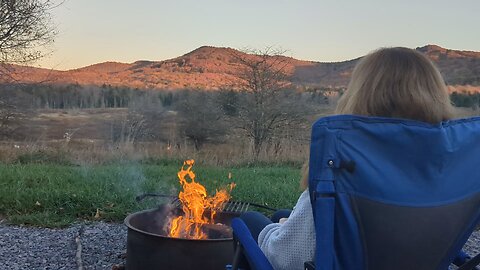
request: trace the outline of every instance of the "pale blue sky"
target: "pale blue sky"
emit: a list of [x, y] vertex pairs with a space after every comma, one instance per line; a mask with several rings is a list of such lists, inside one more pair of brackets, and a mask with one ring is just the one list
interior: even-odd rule
[[381, 46], [400, 46], [413, 47], [434, 44], [453, 49], [480, 51], [480, 0], [419, 0], [413, 1], [361, 0], [225, 0], [67, 0], [64, 4], [54, 10], [53, 15], [59, 31], [51, 55], [35, 64], [46, 68], [69, 69], [106, 61], [131, 62], [138, 60], [163, 60], [179, 56], [203, 45], [239, 48], [263, 48], [267, 46], [276, 46], [287, 50], [287, 55], [300, 59], [319, 61], [340, 61], [355, 58]]

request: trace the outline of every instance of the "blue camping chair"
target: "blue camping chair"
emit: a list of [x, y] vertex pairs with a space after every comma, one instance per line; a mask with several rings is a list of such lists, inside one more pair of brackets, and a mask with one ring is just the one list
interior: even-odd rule
[[[466, 257], [461, 249], [479, 221], [480, 213], [480, 117], [476, 118], [447, 121], [436, 125], [411, 120], [345, 115], [321, 118], [313, 125], [310, 154], [309, 189], [316, 230], [316, 253], [314, 261], [305, 263], [305, 269], [335, 270], [352, 269], [366, 270], [447, 269], [452, 262], [463, 265], [460, 269], [473, 269], [480, 260], [480, 255], [464, 264]], [[253, 270], [273, 269], [244, 224], [240, 219], [234, 219], [232, 227]]]

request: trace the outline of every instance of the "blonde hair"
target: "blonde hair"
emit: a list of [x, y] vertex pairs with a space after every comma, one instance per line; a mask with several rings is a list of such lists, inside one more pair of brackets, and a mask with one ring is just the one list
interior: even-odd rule
[[[415, 50], [401, 47], [382, 48], [375, 51], [362, 58], [354, 68], [351, 79], [346, 91], [339, 100], [334, 114], [352, 114], [370, 116], [392, 117], [416, 120], [435, 124], [445, 120], [453, 118], [453, 109], [445, 83], [439, 71], [427, 57]], [[308, 165], [303, 171], [301, 183], [302, 188], [306, 188], [308, 184]]]
[[337, 114], [355, 114], [360, 115], [390, 117], [411, 119], [431, 123], [438, 123], [452, 118], [453, 111], [447, 88], [439, 71], [427, 57], [412, 49], [397, 47], [393, 48], [383, 48], [373, 52], [361, 59], [354, 69], [350, 82], [345, 93], [339, 100], [335, 112]]

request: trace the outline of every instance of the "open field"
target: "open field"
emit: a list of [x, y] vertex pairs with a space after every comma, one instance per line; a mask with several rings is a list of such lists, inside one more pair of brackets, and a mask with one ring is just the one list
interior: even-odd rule
[[[185, 138], [174, 132], [175, 114], [169, 112], [155, 133], [160, 135], [155, 140], [117, 141], [112, 140], [112, 130], [116, 123], [127, 120], [128, 109], [108, 108], [103, 109], [63, 110], [39, 110], [24, 123], [22, 132], [30, 137], [24, 140], [8, 140], [0, 142], [0, 220], [7, 219], [10, 223], [54, 227], [65, 226], [77, 220], [99, 220], [119, 222], [130, 212], [155, 206], [159, 201], [155, 199], [148, 199], [141, 203], [135, 201], [135, 196], [145, 192], [154, 192], [177, 195], [179, 186], [175, 175], [184, 159], [194, 158], [198, 162], [195, 169], [201, 181], [211, 191], [228, 183], [227, 175], [230, 171], [237, 185], [232, 194], [234, 199], [265, 204], [277, 208], [293, 207], [299, 195], [300, 166], [308, 158], [309, 129], [300, 130], [298, 135], [277, 140], [277, 144], [265, 144], [257, 159], [252, 159], [251, 142], [232, 131], [222, 141], [207, 143], [198, 150]], [[466, 117], [478, 114], [478, 109], [458, 108], [457, 117]], [[322, 113], [329, 114], [331, 108], [329, 107]], [[69, 138], [64, 137], [65, 133], [71, 133]]]
[[[197, 148], [192, 140], [185, 135], [185, 124], [175, 111], [163, 111], [160, 116], [151, 119], [140, 126], [133, 126], [134, 114], [127, 108], [104, 108], [100, 109], [38, 109], [33, 111], [24, 119], [20, 123], [11, 136], [0, 141], [0, 162], [7, 163], [49, 161], [65, 164], [102, 164], [116, 162], [120, 160], [141, 160], [165, 158], [169, 159], [173, 158], [178, 159], [194, 158], [201, 160], [205, 164], [228, 166], [248, 163], [252, 161], [253, 156], [251, 140], [241, 131], [232, 126], [226, 128], [226, 134], [210, 139]], [[309, 128], [291, 130], [281, 136], [277, 136], [265, 142], [257, 160], [268, 162], [292, 162], [301, 163], [307, 158]], [[195, 126], [197, 130], [206, 125], [216, 126], [210, 122], [202, 123]], [[324, 115], [331, 113], [331, 107], [324, 109]], [[314, 121], [315, 117], [311, 118], [310, 122]]]
[[[155, 192], [174, 195], [178, 194], [179, 184], [175, 176], [181, 164], [180, 162], [164, 161], [157, 164], [122, 164], [99, 166], [67, 166], [47, 164], [7, 165], [0, 165], [0, 216], [4, 216], [10, 223], [52, 227], [61, 227], [66, 226], [78, 220], [99, 220], [121, 222], [127, 214], [137, 210], [155, 206], [160, 201], [154, 198], [148, 199], [141, 203], [135, 202], [135, 196], [145, 192]], [[204, 166], [197, 164], [194, 168], [198, 180], [206, 186], [209, 192], [214, 192], [216, 188], [221, 187], [233, 181], [238, 185], [232, 192], [233, 199], [254, 202], [277, 208], [292, 208], [300, 193], [299, 184], [300, 168], [293, 166], [261, 166], [228, 168]], [[232, 180], [227, 179], [229, 171], [232, 175]]]

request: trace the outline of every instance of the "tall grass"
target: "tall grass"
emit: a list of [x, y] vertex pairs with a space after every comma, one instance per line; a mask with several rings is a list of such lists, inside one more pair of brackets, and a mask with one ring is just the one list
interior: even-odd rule
[[82, 165], [86, 164], [97, 165], [113, 164], [118, 162], [131, 161], [154, 163], [158, 160], [182, 160], [193, 158], [201, 163], [216, 166], [236, 166], [249, 165], [253, 163], [284, 164], [301, 164], [306, 160], [308, 153], [308, 141], [286, 141], [281, 144], [281, 148], [265, 147], [260, 153], [259, 157], [255, 159], [249, 143], [240, 141], [218, 144], [209, 144], [199, 150], [195, 150], [193, 146], [187, 143], [177, 146], [172, 146], [163, 142], [117, 143], [113, 144], [102, 141], [74, 139], [67, 143], [60, 141], [36, 142], [32, 143], [22, 142], [0, 142], [0, 162], [7, 164], [17, 163], [26, 164], [63, 164]]

